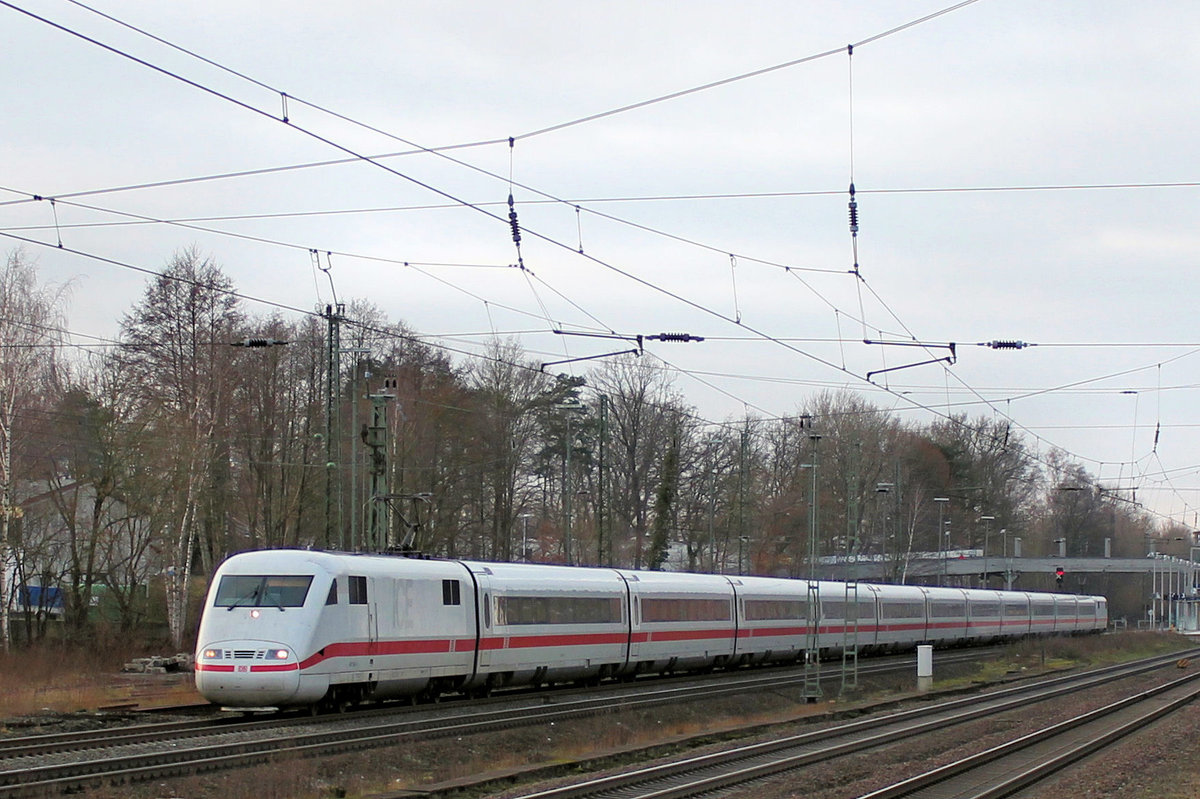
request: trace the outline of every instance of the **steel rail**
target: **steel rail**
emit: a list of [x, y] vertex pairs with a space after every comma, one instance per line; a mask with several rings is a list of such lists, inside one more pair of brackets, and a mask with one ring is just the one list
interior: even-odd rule
[[[1195, 673], [1096, 709], [958, 761], [864, 795], [858, 799], [896, 799], [921, 796], [933, 789], [941, 795], [952, 795], [966, 799], [999, 799], [1058, 773], [1080, 759], [1112, 745], [1124, 737], [1195, 700], [1200, 694], [1200, 687], [1190, 685], [1200, 674]], [[1166, 695], [1165, 701], [1156, 701]]]
[[[174, 745], [167, 751], [125, 755], [117, 753], [67, 764], [14, 768], [0, 772], [0, 796], [25, 796], [85, 787], [105, 782], [119, 783], [264, 762], [295, 754], [320, 755], [391, 744], [417, 737], [457, 736], [609, 712], [615, 707], [630, 708], [651, 706], [681, 699], [692, 699], [744, 688], [722, 689], [719, 685], [708, 690], [676, 686], [629, 697], [600, 697], [576, 699], [549, 706], [550, 696], [542, 697], [542, 704], [520, 710], [510, 707], [461, 714], [461, 718], [448, 720], [403, 720], [351, 729], [341, 727], [309, 733], [285, 732], [262, 736], [256, 739], [185, 747]], [[1180, 657], [1176, 654], [1141, 662], [1091, 671], [1074, 679], [1095, 682], [1147, 670]], [[779, 688], [778, 674], [763, 677], [771, 688]], [[996, 692], [996, 696], [1032, 689], [1031, 685]], [[916, 710], [892, 715], [891, 719], [914, 714]], [[1068, 677], [1059, 677], [1046, 683], [1060, 683]], [[214, 735], [226, 734], [228, 728], [221, 728]], [[803, 678], [799, 674], [792, 679], [799, 683]], [[350, 716], [332, 717], [356, 721]], [[956, 705], [967, 700], [957, 700], [947, 705]], [[829, 730], [817, 734], [828, 738]], [[857, 727], [864, 722], [844, 726]]]
[[[601, 713], [741, 693], [756, 688], [776, 689], [805, 681], [802, 672], [763, 672], [732, 679], [726, 675], [680, 685], [646, 684], [616, 686], [597, 696], [596, 690], [577, 690], [484, 700], [499, 707], [479, 709], [479, 701], [451, 709], [452, 718], [405, 719], [353, 730], [344, 729], [344, 724], [432, 709], [394, 707], [351, 714], [232, 723], [228, 719], [173, 722], [97, 731], [62, 733], [11, 739], [0, 746], [0, 759], [37, 756], [53, 752], [82, 752], [170, 740], [169, 751], [128, 755], [96, 752], [94, 759], [54, 765], [32, 766], [10, 764], [7, 771], [0, 771], [0, 797], [30, 795], [74, 789], [104, 781], [120, 782], [265, 762], [287, 753], [326, 754], [394, 743], [404, 738], [467, 734]], [[179, 737], [213, 737], [249, 733], [263, 733], [257, 741], [184, 747], [177, 746]], [[912, 657], [897, 662], [872, 664], [859, 671], [877, 673], [910, 669]], [[299, 735], [278, 730], [307, 724], [340, 725], [337, 729]], [[977, 660], [978, 652], [955, 653], [954, 660]]]
[[642, 799], [674, 799], [719, 790], [897, 741], [902, 739], [1017, 708], [1139, 674], [1174, 663], [1178, 654], [1051, 679], [1032, 686], [1017, 686], [984, 695], [953, 700], [933, 707], [904, 711], [879, 718], [866, 719], [715, 753], [521, 795], [518, 799], [568, 799], [635, 795]]
[[[485, 708], [496, 705], [519, 706], [535, 697], [538, 704], [576, 702], [581, 709], [591, 702], [610, 708], [632, 696], [644, 695], [662, 702], [738, 693], [763, 687], [778, 688], [804, 682], [802, 672], [792, 674], [788, 671], [759, 672], [735, 676], [728, 672], [702, 680], [688, 680], [686, 684], [663, 685], [657, 681], [595, 688], [532, 692], [526, 690], [462, 704], [406, 706], [393, 704], [359, 710], [348, 715], [336, 714], [314, 717], [298, 714], [247, 721], [232, 717], [194, 719], [115, 727], [103, 729], [0, 738], [0, 761], [15, 757], [82, 750], [160, 740], [167, 736], [182, 738], [270, 729], [280, 727], [342, 722], [351, 719], [429, 712], [441, 707], [443, 714], [461, 711], [464, 716], [494, 712]], [[883, 674], [912, 669], [913, 657], [907, 657], [897, 662], [869, 664], [860, 668], [860, 674]], [[978, 659], [978, 653], [945, 654], [941, 662], [968, 662]], [[838, 672], [835, 666], [821, 676], [833, 676]]]

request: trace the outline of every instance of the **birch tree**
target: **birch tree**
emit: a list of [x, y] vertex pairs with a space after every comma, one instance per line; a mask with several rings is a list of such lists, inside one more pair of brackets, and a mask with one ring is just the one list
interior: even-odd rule
[[45, 377], [56, 360], [53, 347], [60, 337], [65, 292], [39, 285], [35, 266], [20, 249], [8, 254], [0, 274], [0, 638], [6, 651], [11, 647], [10, 613], [12, 601], [10, 572], [20, 554], [13, 536], [13, 522], [19, 512], [15, 499], [14, 447], [21, 434], [21, 414], [41, 391]]
[[228, 510], [231, 494], [229, 418], [234, 389], [236, 349], [230, 346], [240, 332], [243, 316], [229, 280], [215, 263], [191, 249], [176, 254], [161, 274], [150, 283], [143, 298], [122, 320], [122, 364], [142, 393], [142, 412], [153, 418], [161, 441], [161, 473], [170, 481], [161, 506], [161, 532], [169, 559], [166, 577], [168, 622], [173, 640], [181, 646], [186, 619], [186, 607], [194, 556], [199, 555], [201, 568], [209, 573], [228, 546]]

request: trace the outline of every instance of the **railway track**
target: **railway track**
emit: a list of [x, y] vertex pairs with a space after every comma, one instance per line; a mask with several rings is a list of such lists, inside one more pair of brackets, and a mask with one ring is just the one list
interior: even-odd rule
[[866, 795], [860, 799], [941, 799], [945, 797], [968, 797], [972, 799], [1000, 799], [1059, 773], [1073, 764], [1193, 701], [1200, 695], [1199, 672], [1118, 701], [949, 765], [925, 773]]
[[[224, 733], [249, 733], [283, 727], [296, 727], [352, 719], [365, 722], [369, 718], [427, 714], [471, 716], [486, 708], [501, 706], [507, 713], [511, 707], [534, 701], [540, 704], [573, 702], [581, 712], [594, 707], [613, 708], [615, 702], [637, 704], [663, 703], [702, 696], [715, 697], [764, 688], [778, 688], [803, 683], [803, 674], [796, 669], [771, 669], [740, 674], [725, 673], [700, 679], [683, 677], [649, 679], [641, 683], [603, 686], [599, 688], [540, 690], [524, 689], [487, 699], [410, 707], [394, 703], [381, 706], [368, 706], [344, 716], [334, 715], [316, 718], [297, 712], [247, 720], [237, 716], [207, 717], [173, 721], [121, 726], [103, 729], [0, 738], [0, 766], [8, 758], [149, 742], [166, 738], [178, 739]], [[860, 677], [912, 671], [913, 658], [902, 657], [882, 658], [859, 668]], [[976, 661], [987, 649], [944, 653], [938, 661], [943, 665]], [[822, 679], [828, 681], [840, 675], [835, 667], [822, 669]]]
[[[706, 755], [689, 758], [522, 795], [520, 799], [629, 799], [676, 799], [714, 793], [773, 777], [782, 773], [880, 747], [954, 725], [1025, 707], [1049, 699], [1093, 689], [1105, 684], [1174, 664], [1178, 654], [990, 692], [986, 695], [958, 699], [923, 708], [848, 723]], [[937, 785], [952, 777], [948, 772], [910, 788], [934, 791], [929, 793], [880, 793], [872, 799], [890, 799], [903, 796], [977, 797], [958, 785]], [[1173, 684], [1186, 695], [1200, 688], [1190, 688], [1198, 673]], [[1169, 706], [1176, 707], [1190, 699], [1180, 698]], [[978, 799], [990, 798], [993, 794], [978, 794]]]
[[[319, 718], [293, 717], [251, 721], [212, 720], [172, 722], [83, 733], [67, 733], [0, 741], [0, 797], [52, 794], [107, 783], [118, 784], [256, 764], [291, 756], [313, 757], [442, 736], [463, 736], [524, 725], [543, 724], [602, 713], [764, 690], [774, 690], [804, 682], [803, 674], [772, 669], [679, 684], [639, 684], [601, 691], [528, 694], [514, 698], [422, 708], [393, 708]], [[911, 658], [899, 662], [873, 663], [859, 669], [864, 677], [878, 672], [912, 669]], [[979, 651], [946, 654], [942, 660], [979, 658]]]
[[[802, 670], [766, 669], [737, 674], [728, 673], [700, 679], [654, 680], [587, 690], [523, 691], [510, 697], [413, 707], [390, 706], [316, 718], [298, 714], [246, 721], [233, 718], [193, 719], [95, 730], [0, 739], [0, 797], [52, 794], [102, 783], [124, 783], [262, 763], [289, 754], [319, 756], [357, 749], [394, 744], [406, 739], [467, 735], [504, 728], [582, 717], [600, 713], [732, 695], [758, 690], [775, 690], [805, 682]], [[912, 658], [883, 658], [858, 668], [862, 677], [912, 669]], [[981, 650], [945, 653], [942, 663], [978, 660]], [[840, 672], [831, 666], [823, 670], [822, 680], [830, 680]]]

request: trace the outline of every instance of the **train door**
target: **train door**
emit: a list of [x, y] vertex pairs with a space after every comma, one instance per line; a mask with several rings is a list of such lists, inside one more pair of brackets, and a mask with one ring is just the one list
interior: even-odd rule
[[478, 670], [485, 671], [491, 666], [493, 649], [504, 642], [495, 636], [493, 612], [493, 587], [490, 582], [491, 570], [485, 567], [472, 572], [476, 585], [476, 607], [478, 635]]
[[373, 642], [373, 617], [368, 586], [369, 579], [365, 576], [351, 575], [347, 577], [348, 599], [346, 632], [354, 642]]
[[379, 641], [380, 611], [380, 600], [384, 592], [382, 591], [384, 580], [372, 577], [368, 581], [368, 600], [367, 611], [368, 615], [367, 634], [368, 641], [371, 645], [371, 653], [375, 652], [375, 644]]
[[625, 583], [627, 591], [629, 634], [627, 663], [636, 663], [640, 658], [642, 643], [646, 640], [646, 636], [640, 631], [641, 625], [641, 609], [638, 591], [638, 579], [636, 575], [622, 573], [621, 577]]

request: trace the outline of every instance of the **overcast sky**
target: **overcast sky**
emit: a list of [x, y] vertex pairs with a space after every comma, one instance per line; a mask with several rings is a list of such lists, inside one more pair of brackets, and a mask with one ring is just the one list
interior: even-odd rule
[[[707, 337], [702, 344], [647, 343], [646, 356], [674, 368], [674, 385], [705, 419], [793, 414], [821, 388], [850, 388], [906, 419], [927, 423], [949, 412], [1007, 420], [1040, 454], [1061, 447], [1108, 485], [1187, 525], [1200, 526], [1200, 333], [1195, 329], [1196, 261], [1200, 246], [1197, 157], [1200, 5], [1190, 1], [980, 0], [896, 31], [953, 5], [949, 2], [510, 2], [148, 2], [0, 0], [0, 251], [24, 244], [46, 280], [73, 284], [68, 326], [78, 344], [116, 335], [119, 318], [143, 295], [147, 275], [191, 245], [218, 262], [245, 296], [305, 311], [338, 299], [366, 298], [437, 343], [477, 352], [492, 333], [516, 337], [535, 362], [583, 357], [625, 348], [625, 342], [552, 335], [552, 329], [637, 335], [679, 331]], [[863, 339], [956, 344], [957, 362], [867, 374], [946, 355], [948, 349], [865, 345]], [[98, 190], [336, 160], [347, 163], [119, 191]], [[860, 210], [857, 279], [846, 212], [852, 178]], [[251, 83], [94, 13], [101, 12], [259, 82]], [[507, 219], [511, 190], [522, 229], [521, 272]], [[1020, 351], [977, 346], [996, 339], [1036, 343]], [[321, 251], [329, 277], [314, 268], [309, 249]], [[249, 301], [248, 311], [265, 316], [273, 306]], [[593, 361], [552, 368], [585, 373]], [[128, 224], [140, 218], [195, 222]]]

